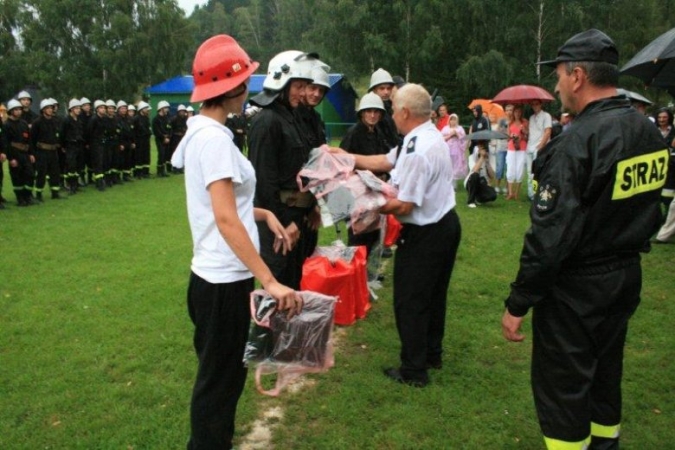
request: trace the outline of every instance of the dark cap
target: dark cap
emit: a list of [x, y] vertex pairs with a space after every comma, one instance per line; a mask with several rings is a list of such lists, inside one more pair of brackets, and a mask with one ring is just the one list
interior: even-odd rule
[[397, 88], [400, 88], [407, 84], [405, 80], [401, 76], [397, 75], [393, 75], [392, 79]]
[[556, 60], [543, 61], [537, 64], [554, 67], [561, 62], [575, 61], [582, 62], [588, 61], [601, 62], [617, 65], [619, 58], [618, 51], [612, 39], [604, 33], [596, 29], [591, 29], [578, 34], [566, 41], [564, 45], [559, 48]]

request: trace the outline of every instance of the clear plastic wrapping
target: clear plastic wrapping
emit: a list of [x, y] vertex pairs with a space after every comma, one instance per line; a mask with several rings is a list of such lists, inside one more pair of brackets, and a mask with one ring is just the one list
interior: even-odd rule
[[[251, 312], [253, 320], [249, 332], [249, 338], [245, 348], [244, 361], [246, 365], [256, 367], [256, 383], [258, 390], [262, 393], [275, 396], [279, 394], [283, 388], [295, 378], [305, 373], [323, 372], [334, 365], [333, 351], [331, 338], [336, 298], [309, 291], [297, 292], [303, 298], [303, 308], [301, 313], [288, 319], [285, 311], [277, 312], [276, 302], [265, 290], [257, 290], [251, 293]], [[265, 390], [262, 386], [261, 375], [277, 373], [276, 385], [273, 389]]]

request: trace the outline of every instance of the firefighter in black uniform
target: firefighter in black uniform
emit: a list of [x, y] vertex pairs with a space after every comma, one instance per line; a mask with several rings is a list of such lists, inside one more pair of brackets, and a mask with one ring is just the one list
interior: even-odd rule
[[320, 115], [315, 109], [322, 101], [330, 88], [329, 76], [327, 71], [328, 67], [321, 67], [317, 66], [312, 69], [311, 76], [313, 80], [307, 87], [302, 102], [294, 112], [297, 116], [304, 128], [305, 134], [311, 149], [319, 147], [327, 142], [325, 124]]
[[53, 116], [54, 111], [52, 99], [45, 99], [40, 103], [41, 115], [34, 122], [31, 128], [31, 147], [36, 160], [36, 170], [35, 189], [37, 201], [42, 203], [43, 199], [42, 194], [48, 175], [52, 199], [61, 199], [59, 193], [60, 189], [61, 177], [58, 153], [61, 147], [59, 123]]
[[660, 223], [659, 194], [666, 177], [668, 152], [660, 135], [649, 120], [632, 108], [625, 97], [616, 95], [618, 52], [610, 37], [597, 30], [590, 30], [573, 36], [559, 49], [557, 59], [541, 63], [555, 67], [558, 79], [556, 89], [564, 108], [576, 114], [573, 125], [547, 144], [538, 154], [534, 168], [537, 187], [531, 210], [531, 227], [525, 236], [518, 275], [512, 284], [502, 321], [503, 334], [507, 340], [520, 341], [525, 337], [518, 332], [524, 316], [532, 307], [533, 344], [531, 376], [536, 409], [547, 447], [551, 449], [618, 449], [621, 417], [621, 383], [624, 345], [629, 320], [640, 302], [641, 278], [640, 253], [649, 251], [649, 239]]
[[169, 170], [173, 173], [182, 173], [182, 169], [172, 167], [170, 161], [175, 151], [187, 130], [187, 108], [182, 104], [178, 106], [176, 115], [170, 119], [171, 131], [171, 135], [168, 150], [167, 161], [167, 170]]
[[171, 125], [169, 115], [168, 117], [170, 106], [167, 101], [160, 101], [158, 104], [158, 108], [157, 115], [153, 118], [152, 125], [152, 131], [155, 137], [155, 141], [157, 150], [157, 177], [168, 177], [167, 166], [170, 168], [170, 159], [167, 159], [171, 134]]
[[24, 207], [34, 204], [32, 196], [32, 187], [34, 179], [34, 171], [33, 166], [35, 160], [30, 147], [30, 131], [28, 125], [22, 118], [22, 106], [19, 101], [13, 99], [8, 102], [8, 118], [3, 127], [3, 133], [6, 146], [6, 153], [9, 164], [9, 169], [14, 191], [17, 201], [18, 206]]
[[92, 179], [99, 191], [105, 191], [105, 162], [104, 164], [105, 154], [107, 126], [106, 121], [108, 121], [107, 115], [106, 104], [101, 100], [95, 100], [94, 105], [95, 113], [89, 121], [87, 125], [86, 135], [89, 146], [91, 164], [89, 169], [93, 175]]
[[84, 142], [83, 149], [78, 160], [78, 173], [80, 178], [79, 185], [80, 187], [84, 187], [89, 183], [93, 183], [93, 172], [91, 168], [91, 154], [89, 146], [87, 132], [88, 124], [93, 115], [91, 101], [85, 97], [80, 98], [81, 112], [78, 120], [79, 120], [82, 125], [84, 134]]
[[381, 133], [384, 137], [390, 149], [401, 145], [402, 141], [392, 117], [392, 104], [391, 97], [395, 84], [393, 79], [389, 72], [379, 67], [371, 76], [368, 92], [373, 92], [379, 96], [382, 100], [385, 108], [385, 113], [382, 119], [378, 123], [378, 127]]
[[33, 123], [39, 116], [34, 113], [31, 108], [32, 102], [32, 96], [26, 91], [22, 91], [16, 96], [22, 106], [22, 118], [28, 125], [30, 129]]
[[65, 177], [70, 195], [77, 193], [79, 186], [78, 179], [79, 175], [78, 171], [82, 153], [84, 148], [84, 130], [82, 121], [79, 116], [81, 111], [81, 102], [77, 99], [71, 99], [68, 104], [69, 110], [69, 114], [62, 123], [60, 136], [62, 149], [65, 149], [66, 159], [66, 168]]
[[121, 99], [117, 104], [117, 112], [116, 121], [119, 132], [120, 157], [117, 178], [123, 181], [128, 182], [133, 181], [132, 174], [134, 155], [135, 149], [132, 122], [128, 114], [128, 105]]
[[310, 146], [304, 135], [303, 129], [293, 111], [300, 103], [308, 82], [312, 81], [310, 74], [312, 63], [302, 51], [286, 51], [277, 55], [270, 61], [262, 92], [250, 99], [250, 103], [263, 108], [252, 120], [248, 138], [249, 158], [255, 168], [257, 181], [256, 185], [255, 206], [271, 210], [284, 226], [293, 242], [293, 250], [285, 254], [273, 252], [273, 244], [275, 237], [263, 223], [259, 228], [261, 255], [279, 282], [298, 290], [302, 273], [302, 264], [310, 249], [306, 243], [315, 240], [319, 221], [315, 198], [309, 193], [299, 192], [295, 177], [309, 158]]
[[123, 147], [121, 141], [121, 128], [116, 113], [117, 106], [113, 99], [106, 100], [106, 120], [104, 120], [106, 131], [106, 139], [104, 163], [104, 169], [106, 184], [108, 187], [112, 187], [116, 184], [121, 184], [121, 178], [120, 178]]
[[[364, 95], [359, 102], [358, 113], [358, 122], [349, 128], [340, 144], [341, 148], [352, 154], [369, 155], [380, 155], [387, 154], [390, 150], [381, 130], [377, 125], [385, 113], [384, 105], [380, 97], [371, 92]], [[365, 245], [370, 256], [371, 251], [380, 238], [380, 229], [355, 235], [350, 228], [348, 232], [348, 245], [352, 246]], [[389, 178], [386, 173], [377, 173], [377, 175], [385, 180]]]
[[134, 160], [134, 176], [138, 179], [148, 178], [150, 169], [150, 141], [152, 134], [149, 113], [152, 107], [147, 103], [141, 100], [137, 107], [137, 114], [134, 119], [134, 141], [136, 145]]

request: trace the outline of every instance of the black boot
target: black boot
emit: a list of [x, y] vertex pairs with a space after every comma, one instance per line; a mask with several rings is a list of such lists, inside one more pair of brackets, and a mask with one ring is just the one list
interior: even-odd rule
[[59, 191], [60, 190], [52, 190], [51, 192], [51, 196], [52, 200], [64, 200], [68, 198], [66, 197], [61, 197]]
[[97, 190], [101, 191], [105, 191], [105, 182], [103, 177], [99, 177], [101, 178], [97, 178], [95, 182]]
[[75, 195], [78, 191], [78, 181], [76, 177], [74, 177], [70, 179], [69, 186], [69, 194], [71, 195]]
[[44, 202], [43, 200], [42, 193], [43, 192], [37, 192], [34, 200], [36, 203], [40, 203], [40, 204]]
[[28, 198], [31, 194], [29, 192], [27, 197], [25, 190], [21, 190], [15, 191], [15, 193], [17, 201], [17, 206], [21, 207], [25, 207], [30, 206], [30, 202], [29, 202]]

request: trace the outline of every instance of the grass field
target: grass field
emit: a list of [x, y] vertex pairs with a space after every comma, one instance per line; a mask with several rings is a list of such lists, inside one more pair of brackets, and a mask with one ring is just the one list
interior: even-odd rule
[[[182, 176], [131, 183], [99, 193], [92, 188], [65, 201], [46, 201], [41, 206], [0, 210], [0, 449], [183, 449], [188, 435], [188, 406], [196, 363], [191, 344], [192, 330], [184, 302], [192, 247], [185, 212]], [[260, 396], [250, 379], [239, 407], [237, 448], [316, 449], [543, 449], [529, 388], [530, 321], [524, 326], [528, 338], [524, 344], [509, 344], [501, 337], [500, 320], [509, 283], [515, 276], [523, 234], [528, 224], [528, 203], [499, 201], [473, 210], [467, 208], [463, 191], [457, 197], [463, 237], [449, 293], [444, 369], [432, 372], [432, 382], [426, 389], [415, 389], [393, 383], [380, 374], [383, 367], [397, 364], [399, 351], [391, 304], [391, 261], [380, 296], [367, 318], [350, 327], [340, 328], [335, 367], [325, 374], [311, 375], [306, 386], [275, 399]], [[626, 348], [622, 449], [667, 449], [675, 446], [675, 342], [673, 338], [675, 245], [660, 245], [644, 258], [643, 302], [632, 322]], [[271, 441], [255, 446], [247, 436], [263, 413], [278, 406], [284, 417], [269, 419], [264, 426], [272, 430]], [[7, 175], [3, 194], [14, 203]], [[322, 232], [321, 239], [326, 244], [335, 237], [330, 230]]]

